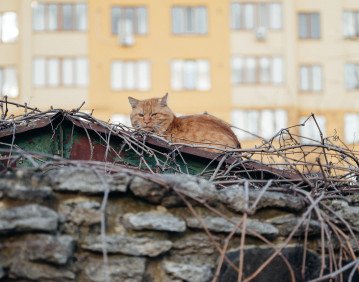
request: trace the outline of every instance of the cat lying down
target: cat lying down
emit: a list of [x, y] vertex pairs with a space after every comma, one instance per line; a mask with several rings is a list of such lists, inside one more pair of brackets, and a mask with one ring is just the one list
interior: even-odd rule
[[163, 98], [154, 98], [143, 100], [138, 100], [131, 97], [128, 98], [132, 108], [132, 112], [130, 116], [132, 125], [135, 129], [140, 129], [157, 134], [174, 143], [178, 143], [196, 145], [202, 149], [213, 152], [220, 152], [226, 150], [241, 148], [239, 141], [227, 123], [217, 118], [207, 114], [202, 114], [176, 117], [167, 104], [168, 93]]

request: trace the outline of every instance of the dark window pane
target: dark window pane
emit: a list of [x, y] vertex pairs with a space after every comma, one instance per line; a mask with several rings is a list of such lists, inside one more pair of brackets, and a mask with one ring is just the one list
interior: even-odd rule
[[147, 30], [147, 13], [146, 8], [142, 7], [138, 8], [137, 9], [137, 33], [140, 34], [146, 34]]
[[52, 4], [48, 5], [48, 29], [51, 30], [57, 30], [58, 28], [58, 8], [56, 4]]
[[33, 29], [36, 31], [41, 31], [45, 30], [45, 5], [41, 4], [37, 4], [33, 9], [32, 19], [33, 21]]
[[191, 33], [195, 32], [194, 31], [194, 10], [191, 8], [187, 8], [186, 11], [187, 22], [186, 25], [186, 32]]
[[184, 33], [185, 31], [185, 9], [180, 7], [174, 7], [172, 10], [172, 23], [173, 33], [178, 34]]
[[112, 8], [112, 34], [119, 34], [119, 27], [121, 11], [121, 8], [117, 7], [113, 7], [115, 8]]
[[308, 29], [307, 16], [303, 14], [300, 14], [299, 17], [299, 37], [302, 38], [307, 38], [308, 36], [307, 31]]
[[74, 28], [73, 21], [73, 6], [68, 4], [64, 5], [63, 5], [62, 9], [63, 15], [62, 19], [63, 23], [62, 26], [63, 30], [71, 30]]
[[320, 19], [319, 14], [316, 13], [311, 15], [311, 37], [316, 39], [320, 38]]
[[87, 30], [87, 5], [85, 4], [77, 4], [76, 7], [76, 30], [80, 30], [82, 31]]

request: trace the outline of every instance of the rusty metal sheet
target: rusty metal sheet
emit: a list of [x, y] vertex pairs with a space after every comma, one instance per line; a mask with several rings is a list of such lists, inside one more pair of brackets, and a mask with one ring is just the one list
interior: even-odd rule
[[[32, 130], [42, 128], [47, 126], [52, 123], [52, 117], [46, 117], [35, 121], [32, 121], [27, 124], [22, 125], [18, 126], [15, 127], [15, 132], [16, 134], [26, 132], [30, 130]], [[14, 126], [7, 128], [0, 131], [0, 138], [5, 137], [12, 136], [14, 132]]]
[[[24, 125], [20, 125], [15, 128], [15, 134], [23, 133], [32, 130], [45, 128], [51, 125], [51, 123], [54, 128], [64, 121], [68, 121], [73, 125], [79, 128], [83, 128], [90, 131], [95, 131], [102, 134], [110, 134], [119, 138], [121, 138], [121, 136], [111, 133], [109, 129], [97, 123], [93, 123], [74, 117], [71, 113], [67, 113], [63, 111], [59, 111], [51, 115], [47, 115], [42, 117], [38, 117], [33, 121], [29, 121], [29, 123]], [[105, 161], [104, 157], [106, 148], [99, 144], [95, 144], [93, 148], [91, 148], [87, 138], [82, 137], [73, 143], [69, 157], [71, 159], [90, 160]], [[289, 180], [300, 180], [300, 176], [296, 173], [289, 171], [279, 169], [252, 161], [248, 162], [242, 162], [238, 165], [240, 169], [253, 172], [255, 170], [268, 173]], [[181, 145], [177, 150], [191, 159], [201, 159], [207, 162], [219, 162], [223, 155], [184, 145]], [[151, 147], [156, 147], [162, 150], [171, 151], [174, 149], [166, 142], [153, 136], [145, 136], [145, 143]], [[14, 127], [13, 127], [0, 130], [0, 138], [4, 137], [8, 137], [12, 135], [14, 131]], [[227, 157], [223, 165], [230, 165], [238, 161], [238, 157]], [[131, 133], [123, 131], [125, 133]]]

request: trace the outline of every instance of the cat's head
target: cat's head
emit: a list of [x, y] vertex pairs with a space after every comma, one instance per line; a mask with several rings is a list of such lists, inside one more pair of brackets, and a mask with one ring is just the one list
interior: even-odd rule
[[160, 98], [154, 98], [143, 100], [138, 100], [131, 97], [128, 97], [132, 110], [130, 117], [131, 121], [133, 127], [137, 129], [141, 129], [159, 134], [164, 133], [168, 128], [174, 119], [174, 115], [170, 108], [167, 105], [167, 101], [168, 93], [164, 97]]

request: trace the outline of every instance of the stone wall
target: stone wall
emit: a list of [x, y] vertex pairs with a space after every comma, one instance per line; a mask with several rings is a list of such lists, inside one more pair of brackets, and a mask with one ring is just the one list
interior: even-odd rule
[[[298, 223], [307, 205], [303, 197], [276, 192], [266, 192], [260, 195], [260, 191], [250, 191], [246, 196], [243, 187], [236, 186], [218, 190], [210, 183], [202, 179], [184, 175], [148, 175], [126, 169], [109, 176], [90, 167], [64, 167], [56, 169], [8, 171], [0, 180], [0, 281], [105, 281], [106, 277], [111, 281], [210, 281], [214, 277], [220, 256], [218, 249], [228, 244], [228, 256], [235, 262], [238, 257], [242, 228], [233, 229], [242, 219], [243, 211], [248, 210], [250, 215], [246, 221], [245, 258], [248, 262], [244, 270], [245, 275], [252, 273], [259, 262], [274, 253], [270, 245], [280, 246]], [[308, 230], [308, 266], [305, 273], [307, 279], [317, 277], [321, 261], [316, 252], [320, 240], [321, 224], [314, 218], [304, 221], [296, 231], [289, 247], [284, 250], [283, 255], [288, 258], [300, 280], [300, 268], [293, 259], [297, 255], [303, 257], [303, 233]], [[336, 203], [342, 215], [354, 226], [359, 226], [356, 208], [344, 201]], [[289, 272], [285, 266], [280, 266], [281, 270], [259, 276], [257, 282], [271, 275], [271, 281], [288, 281]], [[221, 276], [216, 277], [221, 281], [238, 281], [230, 269], [228, 261], [224, 261]], [[101, 228], [101, 222], [106, 224], [105, 230]], [[104, 264], [104, 251], [108, 260]], [[276, 264], [283, 265], [281, 260]]]

